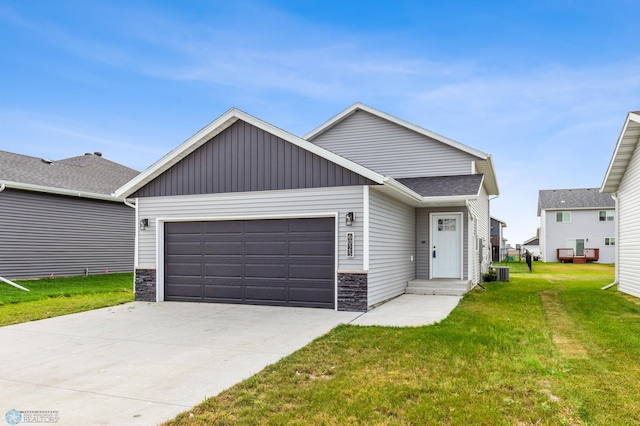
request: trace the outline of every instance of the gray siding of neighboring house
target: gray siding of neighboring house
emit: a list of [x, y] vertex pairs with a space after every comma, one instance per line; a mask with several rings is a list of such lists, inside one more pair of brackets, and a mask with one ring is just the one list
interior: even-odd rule
[[370, 180], [254, 126], [242, 121], [237, 121], [132, 195], [130, 198], [177, 195], [187, 195], [327, 187], [374, 184]]
[[310, 141], [314, 143], [384, 175], [400, 178], [435, 176], [445, 176], [471, 173], [471, 162], [478, 159], [472, 155], [364, 111], [358, 111]]
[[638, 214], [640, 210], [640, 150], [636, 148], [630, 160], [617, 192], [618, 198], [618, 253], [617, 265], [618, 289], [622, 292], [640, 297], [640, 218]]
[[543, 232], [545, 237], [543, 259], [546, 262], [558, 262], [556, 248], [567, 248], [567, 239], [585, 239], [585, 248], [599, 248], [599, 263], [615, 263], [615, 246], [605, 246], [605, 238], [610, 238], [615, 237], [615, 224], [613, 221], [607, 222], [600, 222], [598, 212], [601, 210], [611, 210], [613, 209], [600, 209], [576, 210], [565, 210], [571, 212], [571, 222], [556, 222], [556, 212], [560, 210], [545, 210], [541, 213], [545, 216]]
[[[363, 218], [363, 188], [359, 186], [306, 189], [201, 195], [193, 195], [162, 197], [146, 197], [137, 199], [138, 212], [139, 218], [148, 218], [150, 225], [146, 230], [138, 231], [139, 250], [136, 268], [156, 269], [156, 233], [162, 230], [157, 229], [156, 219], [223, 220], [274, 217], [326, 216], [328, 214], [338, 213], [338, 251], [336, 257], [338, 261], [338, 269], [349, 270], [363, 270], [363, 221], [358, 218]], [[355, 232], [355, 258], [346, 258], [346, 232]], [[352, 226], [346, 226], [345, 219], [346, 212], [355, 212], [356, 220]]]
[[468, 212], [466, 207], [441, 207], [439, 208], [420, 208], [416, 209], [416, 278], [421, 279], [429, 279], [430, 275], [429, 271], [430, 265], [431, 253], [429, 236], [430, 230], [430, 213], [457, 213], [462, 212], [463, 219], [463, 279], [470, 279], [468, 271], [469, 235], [469, 227]]
[[386, 195], [378, 192], [373, 187], [369, 192], [369, 232], [370, 236], [369, 273], [369, 288], [368, 305], [371, 306], [405, 293], [407, 282], [416, 278], [415, 247], [415, 229], [416, 223], [415, 208], [401, 203]]
[[109, 272], [133, 272], [135, 226], [134, 209], [117, 202], [102, 201], [25, 191], [6, 189], [0, 193], [0, 276], [7, 278], [28, 278], [54, 275], [67, 276], [85, 274], [85, 268], [89, 268], [89, 274]]

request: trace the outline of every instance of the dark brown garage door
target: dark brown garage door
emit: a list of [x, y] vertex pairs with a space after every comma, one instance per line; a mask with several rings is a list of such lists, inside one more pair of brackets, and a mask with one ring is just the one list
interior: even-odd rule
[[165, 222], [165, 300], [181, 301], [236, 303], [334, 308], [335, 245], [334, 218], [310, 218], [306, 219], [290, 219], [178, 222]]

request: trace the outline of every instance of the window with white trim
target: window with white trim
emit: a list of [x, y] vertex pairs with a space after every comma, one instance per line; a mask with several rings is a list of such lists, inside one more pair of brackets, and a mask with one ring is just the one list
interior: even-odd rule
[[602, 210], [598, 212], [599, 217], [599, 221], [601, 222], [605, 222], [614, 221], [614, 210]]
[[556, 222], [570, 222], [571, 220], [571, 212], [564, 211], [559, 211], [557, 212], [556, 213]]
[[610, 238], [605, 238], [605, 246], [611, 246], [615, 245], [615, 238], [613, 237], [608, 237]]

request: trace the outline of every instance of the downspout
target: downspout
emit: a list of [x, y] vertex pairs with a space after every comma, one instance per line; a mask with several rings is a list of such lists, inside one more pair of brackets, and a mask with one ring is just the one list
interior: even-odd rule
[[478, 283], [476, 284], [480, 285], [481, 268], [476, 278], [476, 269], [479, 265], [476, 265], [476, 260], [483, 261], [480, 259], [476, 259], [477, 255], [477, 216], [473, 212], [471, 208], [470, 201], [466, 199], [466, 206], [468, 210], [468, 213], [474, 222], [473, 227], [473, 235], [472, 248], [473, 254], [472, 258], [473, 272], [473, 279], [477, 279]]
[[[9, 280], [2, 277], [0, 277], [0, 281], [2, 281], [19, 289], [26, 291], [30, 291], [30, 290], [15, 283]], [[2, 189], [4, 189], [3, 187]]]
[[611, 196], [614, 200], [615, 204], [615, 232], [614, 230], [615, 238], [615, 250], [614, 261], [615, 271], [614, 282], [605, 286], [600, 289], [602, 290], [606, 290], [618, 284], [619, 278], [618, 276], [619, 272], [619, 265], [618, 261], [619, 257], [619, 242], [620, 244], [619, 235], [619, 202], [618, 198], [617, 193], [612, 193]]
[[0, 192], [4, 191], [4, 190], [6, 187], [7, 186], [3, 183], [1, 184], [0, 185]]
[[136, 207], [136, 205], [132, 203], [131, 203], [125, 199], [124, 198], [123, 203], [127, 206], [135, 209]]

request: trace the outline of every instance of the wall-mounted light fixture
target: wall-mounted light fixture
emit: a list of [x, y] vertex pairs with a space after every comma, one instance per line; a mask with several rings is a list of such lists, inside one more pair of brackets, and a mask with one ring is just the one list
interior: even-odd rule
[[346, 215], [346, 226], [351, 226], [352, 224], [355, 220], [355, 213], [353, 212], [348, 212]]
[[145, 230], [149, 225], [149, 219], [145, 218], [141, 219], [140, 218], [139, 225], [139, 229], [141, 230]]

